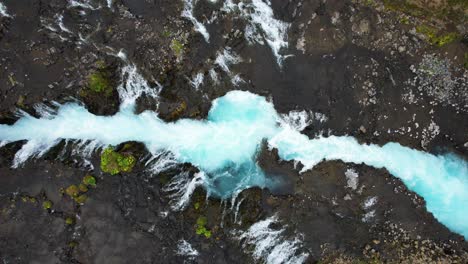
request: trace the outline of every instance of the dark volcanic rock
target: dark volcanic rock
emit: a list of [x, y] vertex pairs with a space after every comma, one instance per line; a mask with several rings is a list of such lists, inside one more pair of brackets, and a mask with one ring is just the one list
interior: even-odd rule
[[[150, 87], [161, 90], [157, 98], [143, 96], [138, 98], [136, 112], [155, 111], [161, 119], [172, 122], [182, 118], [202, 119], [207, 116], [212, 100], [234, 89], [248, 90], [271, 99], [280, 114], [294, 110], [305, 110], [323, 118], [315, 118], [303, 131], [310, 137], [321, 135], [351, 135], [363, 143], [385, 144], [390, 141], [434, 153], [454, 152], [467, 158], [467, 49], [466, 5], [463, 1], [299, 0], [271, 0], [275, 18], [288, 22], [288, 47], [280, 52], [287, 56], [280, 68], [263, 35], [254, 44], [246, 40], [248, 20], [238, 11], [221, 10], [224, 1], [196, 1], [192, 15], [206, 27], [210, 34], [209, 43], [194, 28], [191, 19], [180, 17], [186, 2], [171, 0], [96, 0], [71, 2], [60, 0], [21, 1], [5, 0], [9, 17], [0, 16], [0, 124], [12, 124], [17, 120], [16, 109], [38, 116], [35, 105], [81, 101], [92, 114], [111, 115], [118, 111], [120, 100], [117, 88], [126, 79], [120, 73], [125, 66], [134, 66]], [[134, 155], [138, 161], [132, 172], [110, 176], [100, 171], [99, 154], [95, 153], [85, 159], [73, 152], [76, 142], [60, 143], [40, 159], [31, 160], [18, 169], [11, 168], [14, 156], [24, 142], [8, 143], [0, 149], [0, 259], [6, 263], [258, 263], [251, 254], [256, 245], [248, 245], [238, 237], [255, 223], [276, 215], [279, 220], [272, 228], [284, 231], [284, 237], [300, 237], [302, 251], [310, 254], [306, 262], [341, 263], [371, 262], [410, 263], [467, 263], [468, 246], [464, 238], [451, 232], [427, 212], [424, 201], [386, 171], [334, 161], [323, 162], [310, 171], [299, 173], [302, 165], [280, 161], [276, 150], [269, 151], [265, 144], [256, 158], [269, 179], [277, 182], [279, 186], [270, 190], [255, 188], [244, 190], [231, 200], [223, 201], [210, 196], [200, 187], [196, 188], [188, 205], [180, 211], [173, 211], [174, 193], [165, 189], [176, 175], [187, 173], [189, 181], [198, 170], [189, 164], [182, 164], [154, 176], [145, 166], [148, 154], [144, 145], [134, 142], [117, 146], [116, 150]], [[230, 65], [228, 72], [215, 61], [225, 49], [241, 57], [243, 61]], [[90, 79], [95, 72], [103, 73], [107, 93], [91, 90]], [[181, 241], [185, 241], [198, 251], [198, 257], [179, 254]], [[97, 187], [80, 186], [85, 175], [94, 175]], [[81, 187], [80, 196], [66, 194], [70, 186]], [[204, 81], [196, 87], [193, 80], [200, 73]], [[235, 76], [244, 80], [235, 83]]]

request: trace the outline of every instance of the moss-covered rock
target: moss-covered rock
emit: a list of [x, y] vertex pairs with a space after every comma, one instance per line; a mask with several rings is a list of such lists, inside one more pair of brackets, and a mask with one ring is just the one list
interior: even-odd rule
[[75, 185], [71, 185], [65, 189], [65, 192], [68, 196], [73, 197], [73, 198], [78, 196], [80, 192], [79, 187]]
[[88, 191], [88, 189], [87, 185], [86, 185], [82, 183], [80, 183], [78, 187], [81, 193], [84, 193]]
[[120, 78], [118, 74], [118, 63], [112, 61], [112, 60], [107, 61], [102, 60], [98, 60], [95, 64], [92, 70], [90, 70], [84, 78], [84, 84], [82, 88], [79, 92], [81, 99], [86, 105], [89, 111], [94, 114], [101, 115], [113, 115], [118, 111], [119, 99], [117, 88]]
[[103, 70], [99, 70], [92, 73], [88, 76], [88, 88], [93, 92], [101, 94], [105, 96], [109, 96], [111, 95], [113, 91], [113, 87], [111, 83], [110, 76], [110, 75], [107, 71]]
[[66, 225], [70, 225], [74, 224], [75, 220], [71, 217], [67, 217], [65, 220]]
[[210, 238], [212, 234], [210, 230], [206, 228], [207, 220], [207, 218], [203, 216], [202, 216], [198, 218], [196, 224], [196, 234], [200, 235], [204, 235], [206, 238]]
[[84, 204], [86, 201], [88, 197], [86, 196], [88, 195], [82, 194], [74, 198], [75, 202], [79, 204]]
[[87, 175], [83, 178], [82, 183], [88, 186], [95, 187], [96, 187], [96, 181], [95, 177], [94, 177], [91, 175]]
[[174, 38], [171, 42], [171, 48], [176, 56], [179, 57], [183, 55], [184, 50], [184, 46], [179, 40], [175, 39]]
[[421, 25], [417, 27], [416, 26], [416, 31], [424, 35], [429, 43], [441, 47], [453, 42], [458, 39], [459, 39], [460, 35], [455, 32], [443, 33], [444, 34], [439, 33], [437, 29], [436, 28], [425, 25]]
[[51, 209], [53, 205], [51, 201], [49, 200], [45, 200], [47, 201], [44, 201], [42, 205], [45, 210]]
[[[382, 2], [387, 10], [396, 12], [410, 17], [417, 18], [418, 24], [419, 24], [416, 28], [417, 32], [424, 35], [429, 43], [435, 46], [441, 47], [460, 39], [462, 34], [456, 30], [458, 24], [465, 23], [468, 10], [468, 1], [455, 0], [439, 1], [409, 0], [383, 0]], [[402, 20], [407, 19], [403, 17]], [[403, 21], [402, 23], [407, 24]]]
[[425, 19], [429, 20], [436, 19], [458, 23], [463, 22], [468, 8], [468, 1], [460, 0], [436, 1], [412, 0], [383, 0], [384, 6], [389, 10], [401, 12], [411, 16]]
[[133, 168], [136, 163], [136, 159], [133, 155], [129, 154], [122, 154], [118, 152], [114, 151], [113, 147], [107, 147], [101, 155], [101, 164], [100, 166], [102, 171], [113, 175], [117, 174], [121, 172], [131, 172]]

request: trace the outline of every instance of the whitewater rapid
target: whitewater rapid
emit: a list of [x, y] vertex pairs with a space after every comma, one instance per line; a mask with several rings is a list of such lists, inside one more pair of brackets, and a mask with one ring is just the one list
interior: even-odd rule
[[345, 162], [368, 165], [377, 168], [385, 168], [393, 175], [402, 180], [409, 189], [416, 192], [425, 199], [427, 208], [438, 220], [454, 231], [468, 237], [468, 209], [468, 166], [466, 161], [451, 154], [438, 156], [404, 147], [397, 143], [389, 143], [383, 146], [359, 144], [353, 137], [321, 137], [310, 139], [285, 117], [277, 113], [273, 104], [262, 97], [245, 91], [231, 91], [224, 96], [214, 100], [206, 120], [183, 119], [175, 122], [165, 122], [159, 118], [155, 112], [147, 111], [137, 115], [133, 112], [132, 104], [126, 104], [115, 116], [98, 116], [91, 114], [84, 106], [74, 103], [60, 105], [55, 113], [38, 118], [28, 115], [23, 116], [13, 125], [0, 125], [0, 141], [9, 142], [24, 140], [29, 141], [22, 148], [35, 148], [43, 152], [64, 139], [69, 140], [92, 141], [99, 146], [114, 145], [129, 141], [136, 141], [144, 143], [150, 152], [156, 154], [166, 150], [171, 153], [178, 163], [188, 162], [199, 168], [203, 175], [199, 180], [210, 195], [226, 198], [241, 190], [255, 186], [268, 188], [281, 183], [273, 182], [267, 178], [256, 163], [256, 156], [264, 140], [268, 143], [269, 148], [277, 148], [281, 159], [301, 162], [304, 166], [303, 171], [311, 169], [322, 160], [341, 160]]

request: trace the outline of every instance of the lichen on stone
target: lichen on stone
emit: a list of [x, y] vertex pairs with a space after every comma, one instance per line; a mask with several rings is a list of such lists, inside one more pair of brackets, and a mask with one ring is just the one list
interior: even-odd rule
[[433, 54], [425, 54], [419, 65], [411, 67], [412, 71], [417, 76], [409, 83], [418, 88], [419, 92], [424, 92], [431, 96], [435, 101], [444, 105], [450, 105], [458, 110], [467, 111], [468, 103], [468, 98], [465, 96], [468, 92], [468, 86], [466, 85], [468, 78], [460, 71], [464, 71], [453, 66], [451, 61], [449, 59]]

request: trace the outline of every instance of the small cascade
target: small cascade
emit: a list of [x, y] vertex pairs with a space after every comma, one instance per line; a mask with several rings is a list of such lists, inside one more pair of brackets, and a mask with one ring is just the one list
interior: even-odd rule
[[257, 261], [263, 261], [268, 264], [297, 264], [304, 263], [309, 255], [309, 254], [302, 251], [301, 240], [297, 236], [293, 238], [288, 238], [285, 233], [286, 229], [274, 229], [272, 226], [279, 223], [278, 217], [275, 215], [260, 221], [252, 225], [248, 230], [239, 232], [238, 239], [244, 242], [244, 246], [249, 245], [254, 247], [253, 256]]
[[184, 0], [185, 6], [184, 4], [184, 9], [182, 13], [182, 17], [184, 17], [190, 20], [194, 26], [195, 30], [201, 34], [204, 38], [206, 42], [210, 42], [209, 41], [210, 36], [205, 26], [195, 18], [193, 12], [194, 12], [194, 8], [197, 2], [197, 0]]

